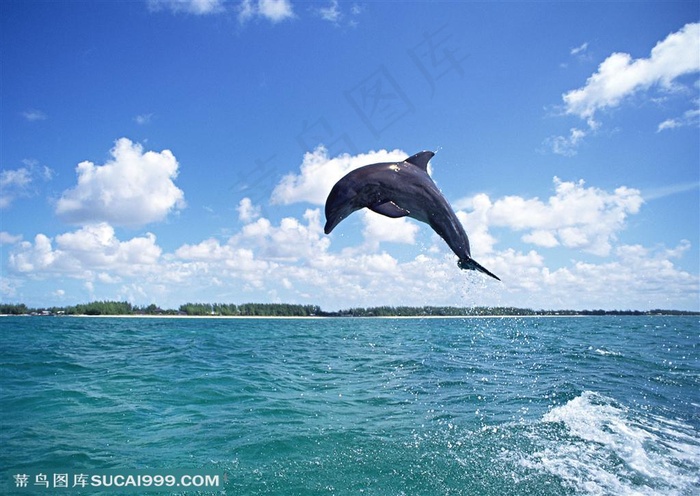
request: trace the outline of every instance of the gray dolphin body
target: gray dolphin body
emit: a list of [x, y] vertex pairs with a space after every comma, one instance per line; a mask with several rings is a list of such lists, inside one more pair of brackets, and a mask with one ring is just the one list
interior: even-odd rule
[[465, 231], [450, 205], [427, 173], [427, 166], [434, 153], [430, 151], [422, 151], [408, 158], [403, 162], [371, 164], [352, 171], [346, 175], [335, 184], [326, 201], [325, 207], [326, 223], [324, 230], [327, 235], [344, 219], [355, 211], [366, 207], [377, 213], [393, 218], [408, 216], [428, 224], [448, 245], [458, 257], [458, 266], [462, 269], [480, 271], [498, 280], [499, 278], [471, 258], [469, 239]]

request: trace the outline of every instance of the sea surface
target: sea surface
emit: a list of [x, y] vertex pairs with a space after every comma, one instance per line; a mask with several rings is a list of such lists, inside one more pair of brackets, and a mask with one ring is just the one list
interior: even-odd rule
[[[34, 485], [36, 475], [111, 470], [217, 470], [227, 475], [218, 495], [700, 495], [700, 322], [698, 317], [635, 317], [391, 319], [216, 319], [29, 317], [2, 317], [0, 325], [0, 494], [101, 494], [100, 489], [48, 488]], [[28, 475], [28, 487], [16, 487], [15, 474]], [[131, 489], [120, 494], [147, 494], [144, 490]]]

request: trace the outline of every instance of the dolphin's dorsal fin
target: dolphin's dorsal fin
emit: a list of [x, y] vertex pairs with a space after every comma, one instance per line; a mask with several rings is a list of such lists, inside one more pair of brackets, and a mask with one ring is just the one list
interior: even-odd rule
[[414, 165], [427, 172], [427, 166], [429, 161], [435, 154], [431, 151], [421, 151], [406, 159], [405, 161]]
[[403, 217], [409, 215], [409, 211], [402, 208], [390, 201], [380, 203], [369, 206], [371, 210], [379, 214], [392, 218], [398, 218]]

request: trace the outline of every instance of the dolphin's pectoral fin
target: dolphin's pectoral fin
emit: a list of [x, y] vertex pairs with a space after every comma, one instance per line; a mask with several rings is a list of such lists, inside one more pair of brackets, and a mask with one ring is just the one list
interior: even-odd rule
[[368, 207], [373, 211], [379, 214], [392, 218], [398, 218], [403, 217], [409, 215], [409, 211], [402, 208], [390, 201], [376, 204]]

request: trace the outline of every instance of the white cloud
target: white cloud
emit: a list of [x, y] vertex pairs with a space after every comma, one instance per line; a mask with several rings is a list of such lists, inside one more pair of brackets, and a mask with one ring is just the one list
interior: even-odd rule
[[42, 111], [34, 109], [30, 109], [21, 113], [24, 119], [30, 122], [41, 121], [45, 120], [49, 117]]
[[681, 117], [668, 119], [658, 125], [657, 132], [669, 129], [674, 129], [689, 126], [697, 126], [700, 121], [700, 109], [693, 109], [687, 110]]
[[231, 260], [243, 253], [255, 254], [255, 261], [277, 263], [281, 262], [292, 263], [322, 255], [326, 252], [330, 244], [330, 239], [323, 235], [319, 209], [306, 210], [303, 217], [304, 223], [293, 217], [283, 218], [278, 226], [273, 225], [267, 218], [259, 218], [255, 221], [247, 224], [224, 244], [215, 239], [208, 239], [196, 245], [186, 245], [178, 249], [174, 254], [180, 259], [208, 261], [206, 260], [225, 261]]
[[39, 233], [32, 242], [20, 242], [12, 248], [9, 264], [11, 282], [2, 287], [3, 294], [12, 296], [24, 281], [39, 278], [65, 281], [65, 277], [81, 280], [89, 292], [88, 298], [125, 298], [140, 304], [155, 302], [166, 308], [174, 308], [188, 301], [268, 301], [271, 293], [282, 301], [316, 303], [329, 310], [354, 306], [399, 305], [496, 305], [538, 308], [651, 308], [665, 307], [697, 308], [699, 279], [674, 265], [692, 248], [686, 240], [673, 248], [632, 245], [615, 246], [603, 263], [592, 263], [574, 259], [567, 265], [554, 270], [550, 269], [545, 255], [534, 250], [522, 252], [509, 248], [492, 251], [477, 259], [503, 278], [503, 283], [497, 283], [472, 271], [461, 271], [456, 267], [455, 258], [445, 250], [437, 253], [424, 250], [411, 260], [400, 262], [388, 252], [375, 252], [374, 247], [360, 246], [332, 250], [330, 238], [321, 235], [318, 209], [306, 211], [304, 222], [291, 218], [284, 219], [277, 225], [261, 217], [224, 242], [214, 239], [180, 247], [172, 253], [163, 254], [152, 234], [121, 241], [117, 239], [112, 228], [105, 224], [87, 227], [51, 238]]
[[588, 47], [588, 42], [584, 42], [583, 44], [577, 47], [571, 49], [570, 52], [571, 55], [579, 55], [587, 51]]
[[689, 182], [669, 185], [663, 185], [643, 191], [643, 197], [645, 201], [649, 201], [667, 197], [686, 192], [700, 189], [700, 182], [698, 181]]
[[0, 279], [0, 295], [5, 298], [12, 299], [16, 298], [17, 292], [17, 286], [21, 283], [16, 279], [5, 276]]
[[331, 0], [330, 4], [326, 7], [322, 7], [317, 10], [322, 19], [333, 23], [337, 23], [341, 18], [341, 14], [337, 0]]
[[419, 224], [405, 217], [396, 219], [389, 218], [366, 209], [362, 209], [364, 227], [362, 233], [366, 243], [376, 247], [382, 242], [389, 242], [409, 244], [415, 244], [416, 240], [416, 236], [419, 230]]
[[190, 260], [211, 260], [209, 261], [232, 259], [234, 254], [233, 250], [229, 247], [221, 245], [218, 240], [211, 238], [194, 245], [186, 244], [176, 250], [175, 254], [178, 258]]
[[26, 159], [22, 161], [25, 167], [11, 170], [4, 170], [0, 172], [0, 210], [10, 207], [16, 198], [31, 196], [36, 193], [33, 184], [37, 179], [48, 181], [52, 179], [54, 174], [53, 170], [45, 166], [40, 168], [37, 161]]
[[613, 259], [605, 263], [595, 264], [578, 261], [574, 261], [571, 266], [552, 271], [547, 270], [543, 274], [543, 290], [552, 295], [554, 301], [561, 305], [571, 305], [570, 301], [576, 299], [580, 306], [588, 308], [615, 308], [622, 309], [667, 308], [676, 304], [668, 302], [687, 301], [690, 308], [697, 308], [698, 288], [699, 281], [697, 276], [678, 269], [671, 260], [689, 248], [689, 242], [683, 241], [678, 247], [670, 249], [663, 247], [651, 249], [637, 245], [623, 245], [616, 248], [613, 253]]
[[260, 218], [256, 222], [245, 225], [241, 232], [231, 238], [229, 242], [233, 245], [248, 248], [255, 251], [257, 257], [267, 260], [278, 261], [297, 261], [303, 258], [309, 258], [326, 252], [330, 244], [330, 239], [324, 235], [321, 220], [321, 215], [319, 209], [307, 209], [303, 215], [304, 223], [292, 217], [286, 217], [281, 220], [279, 226], [274, 226], [267, 218]]
[[278, 264], [258, 257], [253, 249], [238, 246], [231, 240], [223, 245], [217, 239], [208, 239], [196, 245], [185, 245], [176, 250], [175, 258], [164, 272], [166, 276], [176, 280], [186, 281], [194, 287], [202, 284], [210, 286], [222, 287], [229, 290], [233, 287], [242, 287], [244, 292], [267, 287], [275, 287], [279, 283], [278, 274], [272, 273]]
[[649, 58], [633, 59], [628, 53], [614, 53], [601, 63], [596, 73], [589, 77], [584, 87], [570, 91], [563, 95], [567, 113], [576, 115], [590, 122], [594, 120], [595, 113], [599, 110], [619, 105], [622, 100], [638, 91], [657, 85], [669, 89], [678, 77], [700, 71], [700, 23], [688, 23], [680, 30], [669, 35], [652, 49]]
[[154, 115], [153, 113], [144, 113], [146, 114], [141, 114], [136, 116], [134, 119], [135, 122], [140, 125], [145, 125], [150, 123]]
[[14, 244], [22, 240], [22, 235], [13, 235], [5, 231], [0, 231], [0, 246]]
[[260, 259], [252, 249], [237, 247], [230, 243], [222, 245], [218, 240], [208, 239], [196, 245], [184, 245], [175, 252], [176, 260], [172, 261], [164, 272], [168, 277], [184, 281], [191, 281], [196, 285], [198, 281], [221, 287], [225, 285], [222, 280], [227, 281], [227, 287], [239, 285], [241, 281], [253, 288], [264, 288], [267, 282], [268, 286], [275, 287], [279, 281], [270, 273], [278, 264]]
[[[590, 76], [583, 87], [569, 91], [562, 95], [565, 113], [585, 119], [591, 132], [601, 127], [595, 116], [599, 111], [619, 106], [625, 99], [655, 87], [665, 91], [675, 91], [680, 87], [679, 78], [685, 75], [700, 72], [700, 23], [688, 23], [678, 31], [670, 34], [652, 48], [649, 58], [633, 59], [630, 54], [618, 52], [611, 54], [599, 66], [597, 72]], [[545, 145], [555, 153], [567, 156], [575, 155], [578, 147], [589, 132], [573, 127], [568, 136], [554, 136], [545, 140]], [[697, 122], [697, 112], [689, 111], [682, 118], [668, 119], [660, 124], [657, 131], [678, 127]], [[581, 55], [587, 48], [587, 43], [571, 50], [572, 55]]]
[[157, 267], [162, 251], [156, 244], [156, 237], [151, 233], [122, 242], [117, 239], [113, 228], [106, 223], [84, 226], [79, 230], [62, 234], [52, 239], [42, 233], [35, 236], [34, 243], [27, 241], [19, 243], [9, 257], [9, 265], [15, 272], [32, 273], [45, 276], [52, 274], [65, 274], [75, 278], [91, 279], [96, 271], [109, 271], [114, 274], [140, 276]]
[[114, 284], [119, 283], [123, 280], [122, 279], [121, 277], [115, 276], [106, 272], [102, 272], [98, 274], [97, 275], [97, 280], [104, 283], [109, 284]]
[[239, 22], [243, 23], [246, 22], [255, 16], [256, 12], [254, 5], [252, 0], [242, 0], [237, 8], [238, 12], [238, 16]]
[[279, 22], [285, 19], [293, 17], [292, 4], [287, 0], [259, 0], [258, 3], [259, 14], [273, 22]]
[[223, 11], [223, 0], [148, 0], [149, 9], [156, 11], [166, 8], [174, 12], [183, 12], [198, 15], [202, 15], [218, 13]]
[[472, 255], [478, 259], [484, 254], [491, 254], [494, 250], [494, 246], [497, 241], [489, 232], [489, 220], [488, 215], [492, 206], [491, 201], [487, 195], [483, 194], [479, 194], [474, 197], [470, 203], [474, 211], [468, 213], [457, 209], [456, 214], [466, 231], [470, 242]]
[[21, 188], [27, 186], [31, 181], [31, 176], [28, 168], [22, 168], [14, 170], [3, 170], [0, 174], [0, 188], [10, 188], [14, 187]]
[[[255, 18], [263, 18], [273, 23], [277, 23], [294, 17], [293, 7], [290, 0], [242, 0], [235, 8], [239, 22], [243, 23]], [[199, 15], [217, 14], [227, 11], [225, 0], [148, 0], [150, 10], [156, 11], [167, 9], [176, 13], [185, 13]]]
[[239, 220], [245, 223], [249, 223], [256, 219], [260, 217], [261, 210], [259, 206], [255, 206], [250, 198], [246, 197], [239, 202], [237, 209], [239, 216]]
[[173, 210], [185, 208], [184, 194], [173, 182], [178, 172], [178, 162], [169, 150], [144, 152], [141, 145], [133, 143], [128, 138], [120, 138], [111, 151], [112, 159], [102, 166], [88, 161], [81, 162], [77, 167], [78, 183], [74, 188], [64, 191], [56, 206], [56, 214], [65, 221], [76, 224], [87, 224], [101, 222], [107, 222], [113, 225], [138, 226], [162, 220]]
[[289, 0], [257, 0], [257, 2], [250, 0], [243, 0], [237, 8], [239, 21], [243, 23], [255, 17], [261, 17], [266, 19], [273, 23], [277, 23], [294, 17], [293, 7]]
[[545, 230], [534, 230], [531, 232], [523, 236], [522, 240], [527, 243], [533, 244], [544, 247], [550, 248], [561, 245], [553, 232]]
[[567, 156], [571, 156], [576, 155], [578, 147], [586, 136], [587, 132], [578, 128], [571, 128], [568, 136], [553, 136], [545, 140], [545, 146], [550, 149], [556, 154]]
[[392, 151], [382, 150], [370, 152], [353, 156], [346, 154], [330, 158], [325, 147], [319, 145], [314, 151], [305, 153], [300, 168], [300, 172], [286, 175], [274, 189], [271, 198], [273, 203], [282, 204], [290, 204], [298, 202], [307, 202], [317, 205], [323, 205], [329, 192], [337, 181], [350, 171], [369, 164], [402, 160], [410, 156], [403, 151], [396, 149]]
[[[127, 299], [139, 304], [156, 303], [170, 309], [188, 301], [238, 302], [274, 300], [318, 304], [328, 310], [358, 306], [393, 305], [495, 305], [540, 308], [697, 308], [699, 278], [677, 266], [692, 247], [686, 240], [671, 248], [663, 246], [620, 245], [616, 238], [630, 216], [638, 212], [644, 202], [639, 191], [622, 186], [611, 191], [554, 178], [554, 192], [546, 199], [509, 196], [493, 199], [482, 193], [455, 203], [457, 215], [469, 234], [474, 258], [503, 279], [501, 284], [473, 271], [459, 271], [455, 257], [435, 234], [432, 247], [416, 243], [420, 223], [404, 219], [386, 219], [369, 212], [358, 214], [364, 236], [324, 236], [321, 208], [309, 208], [299, 217], [287, 216], [278, 221], [266, 218], [248, 198], [239, 203], [238, 212], [243, 224], [230, 238], [195, 241], [165, 253], [151, 233], [120, 241], [112, 226], [105, 222], [88, 225], [53, 237], [38, 233], [30, 242], [2, 233], [0, 239], [9, 243], [8, 273], [0, 287], [3, 295], [15, 295], [36, 280], [52, 279], [67, 292], [60, 301], [73, 301], [86, 298]], [[306, 201], [321, 205], [334, 181], [350, 169], [373, 162], [405, 159], [407, 154], [399, 151], [329, 158], [323, 148], [306, 155], [298, 173], [282, 180], [275, 191], [280, 202]], [[499, 241], [498, 235], [506, 231], [518, 232], [530, 246], [522, 251]], [[381, 242], [396, 242], [414, 246], [382, 247]], [[71, 278], [81, 283], [78, 296], [71, 288]], [[586, 252], [606, 257], [592, 263]], [[155, 163], [163, 159], [163, 153], [152, 153]], [[135, 157], [145, 156], [140, 149]]]
[[616, 189], [612, 193], [591, 187], [585, 187], [584, 182], [565, 182], [555, 177], [554, 182], [556, 194], [544, 202], [535, 197], [528, 199], [517, 196], [507, 196], [493, 202], [483, 193], [471, 199], [455, 202], [459, 206], [471, 206], [474, 210], [467, 214], [465, 224], [469, 231], [472, 218], [477, 217], [476, 226], [490, 226], [507, 227], [516, 231], [529, 231], [522, 237], [522, 241], [544, 247], [551, 247], [561, 245], [568, 248], [578, 249], [604, 257], [609, 254], [617, 232], [624, 228], [627, 216], [638, 212], [643, 202], [640, 191], [622, 186]]

